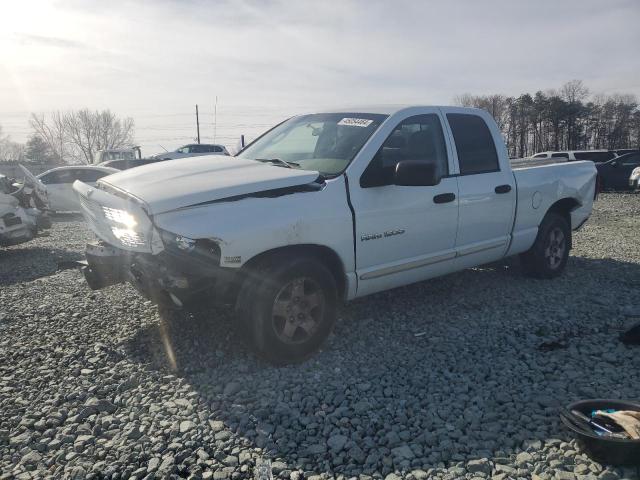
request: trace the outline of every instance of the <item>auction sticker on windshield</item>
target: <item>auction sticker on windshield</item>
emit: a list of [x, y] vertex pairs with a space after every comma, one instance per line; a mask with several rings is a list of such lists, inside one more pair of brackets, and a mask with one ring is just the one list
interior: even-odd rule
[[348, 126], [368, 127], [372, 122], [373, 124], [373, 120], [368, 119], [356, 118], [344, 118], [338, 122], [337, 125]]

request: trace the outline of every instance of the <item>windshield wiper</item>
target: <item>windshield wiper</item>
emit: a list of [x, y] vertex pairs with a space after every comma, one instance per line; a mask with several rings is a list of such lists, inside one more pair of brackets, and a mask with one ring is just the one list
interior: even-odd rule
[[273, 163], [287, 168], [299, 168], [301, 164], [294, 162], [288, 162], [279, 158], [273, 158], [269, 159], [256, 159], [257, 161]]

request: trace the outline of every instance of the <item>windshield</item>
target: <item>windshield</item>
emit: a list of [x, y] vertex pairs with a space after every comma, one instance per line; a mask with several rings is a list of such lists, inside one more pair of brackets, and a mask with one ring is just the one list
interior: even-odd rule
[[294, 117], [277, 126], [259, 138], [240, 153], [237, 157], [265, 161], [272, 161], [277, 165], [316, 171], [328, 176], [337, 175], [345, 169], [373, 133], [387, 117], [388, 115], [360, 113], [324, 113]]
[[102, 161], [117, 160], [131, 160], [135, 158], [133, 152], [129, 151], [103, 151]]

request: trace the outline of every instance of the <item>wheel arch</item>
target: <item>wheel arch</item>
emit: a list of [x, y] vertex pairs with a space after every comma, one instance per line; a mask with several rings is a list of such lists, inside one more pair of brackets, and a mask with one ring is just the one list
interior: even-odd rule
[[346, 277], [346, 271], [344, 267], [344, 263], [335, 250], [327, 246], [316, 244], [297, 244], [278, 247], [259, 253], [243, 264], [242, 269], [244, 276], [253, 269], [257, 268], [264, 262], [276, 256], [283, 255], [289, 255], [306, 256], [314, 258], [322, 262], [328, 268], [335, 279], [339, 297], [345, 298], [347, 288]]
[[[551, 205], [545, 214], [545, 218], [549, 213], [555, 213], [563, 217], [566, 221], [569, 226], [569, 231], [572, 232], [571, 212], [582, 205], [577, 199], [571, 197], [567, 197], [557, 201]], [[572, 237], [570, 234], [569, 241], [569, 248], [572, 249]]]

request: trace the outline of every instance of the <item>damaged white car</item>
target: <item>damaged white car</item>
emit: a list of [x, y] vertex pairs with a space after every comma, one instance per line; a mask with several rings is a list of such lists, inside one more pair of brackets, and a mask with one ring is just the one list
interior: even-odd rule
[[555, 277], [564, 270], [572, 242], [571, 233], [588, 219], [594, 201], [596, 172], [593, 162], [529, 162], [512, 167], [499, 130], [489, 114], [477, 109], [415, 106], [347, 110], [296, 116], [271, 129], [233, 158], [195, 158], [144, 166], [100, 179], [95, 188], [78, 181], [74, 183], [86, 220], [101, 241], [87, 246], [86, 280], [95, 289], [128, 280], [153, 301], [180, 306], [200, 296], [235, 304], [239, 325], [259, 354], [276, 364], [303, 360], [323, 343], [334, 325], [337, 303], [519, 254], [526, 273], [543, 278]]
[[12, 179], [0, 174], [0, 246], [8, 246], [27, 242], [34, 238], [38, 232], [51, 227], [51, 223], [46, 211], [48, 204], [46, 189], [28, 170], [20, 166], [25, 176], [24, 182], [19, 183]]

